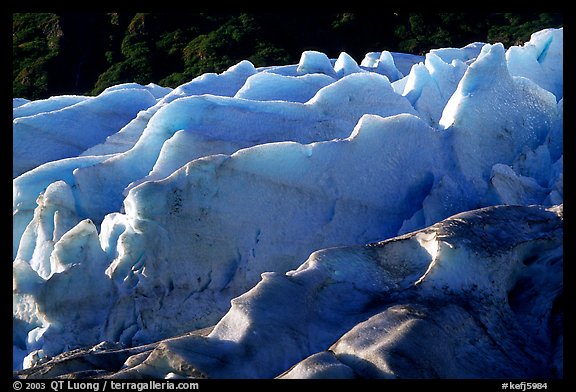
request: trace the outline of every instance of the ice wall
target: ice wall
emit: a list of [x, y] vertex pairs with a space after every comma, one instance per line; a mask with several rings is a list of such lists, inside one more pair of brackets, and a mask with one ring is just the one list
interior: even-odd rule
[[321, 52], [304, 52], [298, 65], [257, 69], [245, 60], [221, 74], [205, 74], [173, 90], [153, 85], [118, 85], [95, 97], [55, 97], [44, 101], [14, 102], [14, 151], [13, 218], [14, 289], [13, 302], [15, 363], [31, 365], [42, 356], [105, 340], [133, 345], [157, 340], [217, 323], [230, 308], [230, 300], [244, 294], [261, 280], [261, 273], [294, 271], [314, 250], [379, 241], [429, 226], [454, 214], [484, 206], [510, 204], [552, 206], [563, 202], [563, 167], [562, 28], [538, 31], [526, 45], [506, 49], [499, 43], [432, 50], [423, 58], [386, 52], [369, 53], [360, 65], [344, 52], [334, 61]]

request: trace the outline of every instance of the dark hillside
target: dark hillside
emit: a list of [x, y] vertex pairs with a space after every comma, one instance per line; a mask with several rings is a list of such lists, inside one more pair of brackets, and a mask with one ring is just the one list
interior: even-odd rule
[[319, 50], [334, 58], [344, 51], [360, 62], [367, 52], [385, 50], [421, 54], [435, 47], [460, 47], [472, 42], [501, 42], [507, 46], [525, 42], [535, 30], [563, 26], [563, 18], [561, 13], [442, 13], [380, 12], [374, 13], [93, 13], [13, 13], [13, 97], [36, 99], [62, 94], [97, 94], [109, 86], [124, 82], [155, 83], [172, 88], [206, 72], [221, 72], [245, 58], [259, 66], [297, 63], [303, 50]]

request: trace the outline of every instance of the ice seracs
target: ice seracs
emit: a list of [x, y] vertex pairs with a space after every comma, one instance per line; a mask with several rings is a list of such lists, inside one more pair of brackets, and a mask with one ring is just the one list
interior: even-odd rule
[[[66, 106], [58, 110], [53, 110], [49, 99], [43, 107], [48, 106], [44, 112], [40, 107], [38, 113], [28, 116], [18, 117], [13, 120], [13, 153], [18, 158], [14, 160], [13, 175], [15, 177], [42, 164], [47, 162], [79, 155], [86, 149], [104, 141], [106, 137], [118, 131], [125, 125], [139, 112], [155, 104], [156, 100], [146, 89], [138, 88], [130, 88], [104, 92], [96, 97], [85, 98], [74, 104]], [[17, 109], [23, 110], [26, 106], [22, 106]], [[25, 105], [35, 105], [31, 102]]]
[[37, 202], [38, 206], [34, 211], [34, 217], [22, 235], [16, 259], [25, 260], [40, 277], [47, 279], [55, 272], [50, 260], [55, 245], [63, 235], [78, 223], [79, 219], [74, 204], [74, 199], [70, 187], [63, 181], [55, 181], [49, 185], [44, 193], [39, 196]]
[[[315, 253], [299, 268], [284, 275], [267, 273], [256, 287], [232, 302], [232, 307], [206, 338], [186, 337], [166, 343], [137, 370], [160, 370], [154, 364], [166, 359], [171, 349], [180, 351], [184, 346], [197, 347], [186, 352], [183, 359], [188, 366], [210, 377], [272, 377], [282, 373], [287, 364], [300, 362], [297, 358], [320, 357], [332, 367], [331, 377], [394, 378], [489, 378], [538, 376], [543, 378], [558, 376], [557, 362], [547, 360], [558, 354], [557, 304], [561, 300], [562, 238], [562, 209], [505, 206], [487, 208], [457, 215], [424, 230], [367, 247], [335, 248]], [[297, 371], [309, 377], [323, 373], [326, 365], [317, 368], [315, 361], [306, 359], [282, 377]], [[434, 257], [420, 247], [419, 235], [438, 242], [439, 248]], [[525, 296], [533, 296], [525, 303]]]
[[[265, 272], [256, 286], [233, 300], [231, 308], [210, 331], [190, 333], [120, 353], [113, 347], [109, 355], [124, 355], [123, 366], [100, 365], [91, 359], [95, 369], [107, 369], [101, 376], [116, 378], [164, 378], [168, 377], [217, 378], [441, 378], [455, 379], [562, 378], [562, 327], [563, 207], [544, 208], [540, 206], [495, 206], [458, 214], [425, 229], [365, 246], [335, 247], [314, 252], [296, 269], [285, 273]], [[55, 375], [73, 371], [84, 358], [89, 359], [93, 350], [87, 350], [72, 360], [56, 359], [24, 373], [32, 376], [50, 372]]]
[[[385, 75], [392, 82], [398, 81], [410, 72], [411, 67], [416, 63], [420, 62], [422, 58], [421, 56], [417, 56], [398, 53], [392, 53], [388, 51], [384, 51], [380, 52], [368, 52], [360, 64], [360, 68]], [[404, 70], [404, 73], [398, 68], [399, 67]]]
[[330, 60], [326, 54], [322, 52], [310, 50], [302, 53], [297, 69], [297, 73], [301, 75], [304, 74], [316, 73], [327, 74], [325, 75], [336, 77], [336, 72]]
[[547, 29], [536, 32], [532, 34], [530, 40], [525, 44], [521, 46], [513, 46], [509, 48], [506, 54], [507, 62], [510, 73], [515, 76], [522, 76], [528, 78], [542, 87], [554, 94], [557, 100], [563, 99], [563, 61], [561, 60], [563, 56], [563, 28], [558, 29]]
[[[102, 158], [95, 164], [85, 165], [86, 160], [77, 160], [78, 167], [73, 167], [74, 161], [66, 161], [66, 166], [46, 165], [35, 169], [43, 172], [34, 176], [36, 182], [41, 177], [45, 187], [51, 181], [67, 178], [75, 189], [76, 203], [81, 206], [86, 216], [99, 223], [107, 213], [118, 211], [128, 190], [141, 182], [165, 177], [177, 168], [194, 159], [211, 154], [232, 153], [239, 149], [262, 143], [291, 140], [305, 143], [347, 137], [361, 116], [367, 112], [384, 116], [402, 113], [416, 113], [407, 100], [395, 94], [386, 78], [377, 74], [352, 74], [321, 89], [306, 103], [283, 101], [257, 101], [205, 94], [183, 97], [166, 105], [152, 108], [158, 111], [144, 123], [136, 119], [138, 125], [146, 125], [135, 145], [125, 152]], [[28, 205], [34, 202], [37, 195], [16, 191], [20, 193], [19, 203]], [[20, 179], [15, 179], [15, 188], [21, 188]], [[339, 104], [347, 101], [345, 107]], [[28, 194], [29, 200], [22, 200]]]
[[[411, 161], [413, 154], [440, 142], [440, 136], [414, 115], [402, 114], [393, 117], [364, 116], [351, 136], [347, 139], [303, 145], [293, 142], [266, 144], [241, 150], [230, 156], [216, 155], [191, 162], [162, 181], [144, 183], [132, 189], [124, 202], [127, 218], [147, 229], [133, 234], [148, 243], [154, 238], [156, 245], [134, 255], [149, 275], [159, 278], [168, 291], [161, 307], [154, 312], [155, 319], [166, 313], [163, 329], [174, 328], [174, 334], [188, 322], [188, 328], [201, 328], [218, 319], [231, 298], [245, 291], [260, 279], [260, 274], [268, 270], [284, 271], [293, 268], [315, 248], [339, 245], [345, 243], [362, 243], [393, 235], [426, 195], [434, 180], [434, 175], [428, 170], [436, 160], [432, 155], [422, 156], [417, 165]], [[183, 305], [181, 292], [191, 293], [195, 305]], [[377, 182], [371, 181], [379, 173], [390, 173]], [[173, 316], [174, 308], [179, 308], [182, 319]], [[140, 290], [145, 290], [144, 282], [139, 282]], [[398, 187], [400, 183], [407, 185], [403, 190]], [[405, 208], [397, 208], [401, 200]]]
[[467, 67], [462, 61], [455, 59], [448, 63], [442, 60], [437, 54], [431, 52], [425, 55], [425, 61], [414, 65], [411, 70], [410, 74], [406, 77], [393, 84], [395, 90], [407, 98], [418, 112], [420, 116], [432, 126], [437, 128], [445, 106], [456, 89]]
[[[561, 374], [557, 299], [561, 269], [561, 208], [550, 208], [563, 203], [563, 156], [562, 29], [537, 32], [526, 45], [506, 49], [500, 44], [473, 44], [460, 48], [437, 48], [421, 57], [385, 51], [368, 53], [360, 65], [344, 52], [335, 60], [320, 52], [305, 51], [298, 64], [259, 68], [245, 60], [220, 74], [206, 74], [172, 90], [154, 85], [121, 84], [95, 97], [54, 97], [44, 101], [14, 101], [15, 177], [13, 181], [13, 269], [14, 367], [19, 368], [72, 349], [108, 341], [129, 347], [157, 347], [149, 356], [132, 358], [125, 372], [150, 376], [271, 377], [546, 377]], [[501, 365], [495, 374], [484, 373], [488, 366], [457, 345], [455, 338], [475, 341], [477, 350]], [[422, 358], [415, 336], [428, 336], [430, 355]], [[420, 366], [416, 372], [389, 354], [396, 350]], [[216, 325], [211, 335], [166, 339]], [[70, 137], [60, 142], [43, 142], [61, 129]], [[513, 347], [507, 359], [501, 351], [519, 344], [528, 347], [524, 353]], [[463, 361], [452, 363], [448, 351]], [[518, 207], [477, 208], [513, 204]]]
[[326, 75], [316, 73], [297, 76], [290, 76], [269, 72], [260, 72], [249, 77], [246, 82], [238, 91], [235, 95], [236, 98], [271, 101], [274, 100], [298, 102], [304, 103], [313, 97], [321, 88], [329, 85], [335, 82], [335, 79]]
[[469, 66], [443, 111], [439, 124], [444, 129], [451, 129], [453, 134], [452, 142], [457, 163], [469, 184], [479, 192], [485, 192], [485, 185], [493, 166], [498, 163], [510, 164], [523, 149], [534, 150], [545, 142], [557, 114], [557, 104], [553, 94], [541, 88], [529, 79], [511, 77], [506, 64], [504, 47], [500, 44], [484, 45], [476, 61]]

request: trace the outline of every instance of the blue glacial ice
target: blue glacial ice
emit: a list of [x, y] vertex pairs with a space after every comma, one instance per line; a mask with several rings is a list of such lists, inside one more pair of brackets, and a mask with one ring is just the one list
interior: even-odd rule
[[[69, 100], [48, 99], [37, 106], [33, 101], [16, 109], [24, 114], [13, 120], [13, 152], [18, 158], [13, 161], [13, 176], [15, 177], [44, 163], [60, 159], [77, 156], [90, 147], [104, 141], [106, 137], [118, 131], [139, 112], [155, 104], [156, 100], [150, 92], [143, 88], [131, 88], [105, 91], [96, 97], [87, 97], [75, 103]], [[54, 108], [52, 100], [64, 106], [60, 109]], [[34, 106], [33, 110], [27, 116], [25, 109], [30, 106]]]
[[[369, 52], [360, 64], [344, 52], [335, 60], [320, 52], [304, 51], [298, 64], [259, 68], [244, 60], [221, 74], [204, 74], [175, 89], [131, 83], [111, 87], [96, 97], [64, 96], [36, 101], [14, 100], [13, 265], [14, 370], [27, 368], [63, 352], [108, 341], [134, 347], [215, 325], [209, 337], [191, 337], [162, 342], [137, 371], [153, 378], [179, 373], [172, 352], [189, 352], [178, 358], [211, 377], [351, 377], [483, 377], [484, 362], [469, 364], [467, 354], [452, 346], [466, 361], [458, 365], [444, 361], [441, 368], [423, 366], [418, 375], [389, 356], [392, 349], [415, 355], [414, 334], [435, 335], [434, 320], [466, 327], [458, 332], [477, 341], [479, 350], [504, 364], [491, 377], [542, 376], [543, 357], [524, 367], [507, 362], [482, 333], [484, 325], [509, 348], [533, 332], [548, 352], [558, 349], [535, 320], [548, 317], [557, 294], [561, 238], [557, 232], [563, 200], [563, 125], [562, 62], [563, 28], [536, 32], [528, 43], [506, 49], [502, 44], [473, 43], [462, 48], [438, 48], [422, 56], [386, 52]], [[532, 311], [515, 302], [510, 313], [501, 301], [531, 296], [540, 300]], [[445, 358], [447, 349], [432, 339], [434, 359]], [[261, 348], [262, 339], [274, 340], [279, 330], [287, 334], [269, 349]], [[436, 308], [433, 300], [459, 299], [452, 307]], [[534, 284], [550, 287], [538, 295], [521, 290]], [[505, 332], [507, 324], [524, 322], [529, 328]], [[530, 275], [549, 263], [551, 272], [540, 278]], [[493, 244], [494, 252], [477, 252], [483, 240]], [[481, 209], [505, 205], [538, 207], [510, 209]], [[470, 319], [469, 306], [478, 307], [478, 319]], [[525, 229], [511, 231], [507, 220], [512, 220]], [[414, 298], [400, 293], [409, 288], [419, 294]], [[384, 298], [389, 307], [370, 307]], [[524, 365], [521, 353], [513, 351], [512, 357]], [[561, 369], [561, 352], [551, 362]], [[227, 361], [231, 365], [218, 368], [214, 361]], [[532, 252], [543, 256], [530, 262]]]

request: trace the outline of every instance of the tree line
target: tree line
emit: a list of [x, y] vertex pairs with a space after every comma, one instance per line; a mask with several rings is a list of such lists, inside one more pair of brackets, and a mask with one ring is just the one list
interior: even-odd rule
[[204, 13], [69, 13], [13, 13], [13, 97], [40, 99], [63, 94], [96, 95], [109, 86], [125, 82], [154, 83], [167, 87], [175, 87], [207, 72], [221, 72], [244, 59], [251, 61], [256, 67], [274, 65], [296, 64], [304, 50], [319, 50], [334, 59], [344, 51], [360, 62], [367, 52], [385, 50], [417, 54], [423, 54], [434, 48], [447, 47], [461, 47], [472, 42], [502, 42], [506, 47], [526, 43], [532, 33], [541, 29], [562, 27], [562, 13], [499, 13], [477, 12], [448, 13], [402, 12], [389, 11], [369, 13], [293, 13], [288, 12]]

